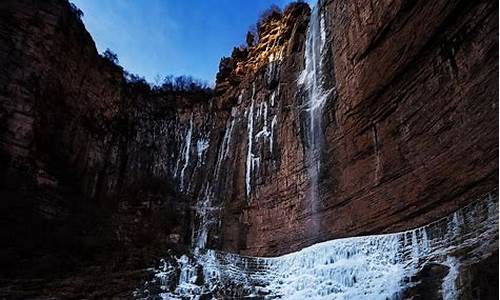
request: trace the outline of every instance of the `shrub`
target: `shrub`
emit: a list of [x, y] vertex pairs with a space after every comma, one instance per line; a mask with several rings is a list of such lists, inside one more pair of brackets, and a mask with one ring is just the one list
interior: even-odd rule
[[192, 76], [188, 76], [184, 75], [175, 77], [172, 75], [164, 76], [164, 80], [159, 88], [160, 91], [165, 92], [210, 92], [211, 90], [210, 86], [205, 81], [193, 78]]
[[273, 4], [271, 7], [262, 12], [260, 16], [256, 25], [257, 27], [257, 31], [258, 29], [260, 33], [260, 27], [265, 23], [274, 18], [280, 17], [282, 16], [282, 12], [281, 10], [278, 6]]
[[144, 77], [140, 77], [139, 75], [134, 74], [124, 71], [124, 75], [127, 85], [131, 90], [132, 92], [146, 95], [150, 93], [151, 92], [151, 88], [150, 84], [146, 81]]
[[246, 37], [246, 42], [248, 47], [251, 47], [258, 43], [258, 34], [255, 26], [251, 26], [248, 31]]
[[118, 55], [108, 48], [103, 52], [103, 53], [102, 55], [105, 59], [114, 64], [117, 65], [119, 64]]

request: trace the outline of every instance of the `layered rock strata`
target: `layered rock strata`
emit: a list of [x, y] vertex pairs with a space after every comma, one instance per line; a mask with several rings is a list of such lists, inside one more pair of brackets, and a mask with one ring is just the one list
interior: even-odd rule
[[[304, 3], [291, 4], [281, 13], [273, 13], [258, 25], [258, 42], [246, 48], [236, 48], [230, 58], [222, 59], [214, 94], [153, 93], [148, 85], [128, 81], [122, 69], [98, 55], [92, 40], [80, 20], [78, 11], [66, 1], [5, 1], [0, 4], [0, 96], [0, 148], [2, 215], [5, 265], [32, 257], [36, 247], [50, 252], [69, 236], [97, 238], [139, 248], [153, 242], [171, 247], [211, 248], [257, 256], [281, 255], [320, 242], [336, 238], [401, 231], [430, 223], [469, 203], [471, 199], [497, 188], [498, 176], [498, 3], [491, 1], [409, 1], [378, 2], [371, 5], [321, 0], [315, 13]], [[309, 151], [311, 115], [308, 82], [303, 76], [307, 62], [307, 40], [312, 23], [315, 28], [320, 76], [315, 81], [325, 93], [322, 109], [317, 111], [322, 146], [311, 156]], [[97, 253], [102, 240], [92, 240], [87, 252]], [[311, 160], [318, 163], [315, 183], [311, 184]], [[35, 242], [17, 251], [20, 244], [30, 238]], [[311, 205], [311, 190], [315, 190], [315, 205]], [[54, 228], [65, 229], [53, 237]]]

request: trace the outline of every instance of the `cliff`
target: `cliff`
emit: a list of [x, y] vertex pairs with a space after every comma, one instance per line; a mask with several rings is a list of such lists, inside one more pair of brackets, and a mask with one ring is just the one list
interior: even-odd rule
[[[225, 173], [215, 183], [193, 174], [194, 181], [218, 189], [214, 203], [223, 203], [222, 236], [214, 233], [209, 240], [220, 239], [222, 249], [250, 255], [276, 255], [296, 250], [316, 242], [340, 237], [398, 231], [417, 227], [448, 214], [477, 196], [495, 189], [498, 181], [497, 46], [496, 4], [487, 1], [471, 3], [457, 2], [451, 5], [441, 2], [411, 4], [403, 2], [379, 3], [370, 7], [349, 3], [325, 1], [319, 11], [322, 74], [322, 84], [327, 98], [323, 110], [315, 113], [322, 119], [322, 149], [317, 155], [321, 163], [318, 176], [317, 206], [311, 206], [311, 175], [308, 169], [308, 129], [307, 92], [298, 81], [305, 64], [306, 34], [310, 13], [306, 5], [294, 5], [280, 17], [272, 19], [272, 26], [261, 28], [259, 43], [248, 50], [247, 58], [233, 55], [232, 64], [237, 66], [229, 75], [219, 76], [216, 89], [219, 94], [213, 103], [233, 103], [231, 117], [227, 114], [211, 128], [220, 135], [211, 141], [208, 153], [228, 153], [215, 162], [209, 159], [205, 164], [215, 169], [219, 164]], [[220, 140], [223, 131], [227, 142]], [[227, 68], [220, 72], [228, 75]]]
[[184, 93], [152, 93], [148, 85], [128, 80], [121, 68], [98, 54], [93, 41], [80, 20], [77, 9], [64, 1], [5, 1], [0, 4], [1, 23], [0, 64], [3, 71], [0, 80], [0, 139], [2, 235], [2, 272], [9, 276], [31, 272], [35, 274], [70, 270], [88, 261], [103, 260], [116, 267], [126, 261], [143, 266], [144, 247], [152, 246], [146, 253], [161, 253], [163, 248], [185, 243], [184, 228], [189, 225], [185, 201], [178, 193], [172, 181], [173, 160], [169, 158], [175, 147], [176, 102], [182, 103], [184, 98], [204, 99], [208, 95], [188, 95]]
[[[156, 92], [140, 81], [131, 81], [120, 67], [97, 54], [94, 43], [79, 18], [78, 10], [65, 1], [3, 1], [0, 5], [0, 95], [0, 191], [2, 218], [2, 269], [6, 277], [27, 275], [16, 266], [46, 265], [34, 275], [52, 270], [56, 261], [62, 271], [83, 261], [106, 260], [114, 269], [142, 268], [168, 248], [211, 248], [255, 256], [282, 255], [319, 242], [336, 238], [401, 231], [419, 227], [445, 216], [498, 187], [498, 3], [491, 1], [380, 1], [371, 5], [342, 1], [322, 1], [316, 11], [301, 3], [290, 4], [282, 13], [273, 13], [258, 26], [258, 41], [246, 48], [235, 48], [231, 57], [222, 59], [214, 93]], [[311, 94], [322, 101], [313, 106]]]

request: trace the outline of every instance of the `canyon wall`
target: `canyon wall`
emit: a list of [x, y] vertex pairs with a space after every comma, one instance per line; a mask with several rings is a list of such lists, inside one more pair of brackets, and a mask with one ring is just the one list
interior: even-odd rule
[[[171, 175], [175, 161], [172, 157], [176, 140], [177, 107], [182, 107], [189, 97], [190, 102], [205, 101], [206, 95], [191, 95], [167, 93], [153, 95], [148, 85], [141, 82], [127, 80], [124, 71], [111, 61], [98, 55], [93, 41], [80, 19], [79, 10], [65, 1], [3, 1], [0, 5], [0, 64], [3, 71], [0, 80], [0, 163], [1, 167], [0, 181], [2, 249], [1, 262], [3, 272], [26, 272], [35, 265], [44, 265], [51, 272], [62, 270], [96, 256], [114, 254], [105, 261], [120, 264], [129, 258], [131, 249], [137, 248], [139, 252], [148, 245], [155, 244], [152, 251], [160, 252], [168, 245], [182, 244], [190, 238], [184, 234], [184, 228], [189, 226], [186, 203], [177, 191]], [[145, 264], [138, 259], [141, 267]]]
[[[215, 162], [205, 161], [206, 170], [216, 178], [191, 177], [203, 187], [198, 193], [199, 203], [211, 203], [210, 208], [197, 213], [221, 221], [221, 229], [209, 225], [209, 246], [250, 255], [276, 255], [296, 250], [316, 242], [340, 237], [398, 231], [416, 227], [448, 214], [469, 201], [497, 188], [498, 176], [498, 103], [497, 4], [491, 1], [449, 3], [441, 1], [374, 3], [370, 6], [339, 1], [326, 1], [320, 4], [319, 17], [322, 75], [321, 83], [326, 103], [322, 113], [323, 146], [319, 154], [317, 203], [311, 203], [311, 181], [307, 159], [308, 112], [305, 91], [299, 79], [305, 67], [306, 35], [311, 13], [306, 5], [293, 5], [280, 16], [271, 17], [260, 29], [259, 43], [243, 51], [235, 50], [231, 59], [223, 60], [217, 82], [213, 118], [219, 114], [218, 107], [231, 107], [231, 117], [227, 112], [209, 128], [219, 134], [210, 143], [207, 153], [220, 153]], [[203, 194], [207, 186], [218, 189], [212, 198]]]
[[[214, 248], [250, 255], [270, 256], [290, 252], [320, 241], [347, 236], [398, 231], [423, 225], [444, 216], [471, 200], [497, 188], [498, 176], [498, 23], [498, 3], [491, 1], [391, 1], [364, 5], [343, 1], [323, 1], [313, 19], [308, 4], [294, 3], [280, 13], [273, 13], [260, 24], [258, 42], [246, 48], [235, 48], [231, 57], [222, 59], [213, 97], [188, 94], [155, 94], [139, 83], [128, 83], [122, 69], [98, 55], [93, 42], [78, 17], [78, 12], [65, 1], [5, 1], [0, 4], [0, 64], [4, 71], [0, 76], [0, 143], [5, 231], [5, 248], [13, 252], [15, 236], [43, 231], [38, 225], [49, 223], [48, 228], [63, 228], [76, 215], [103, 214], [113, 239], [139, 247], [154, 240], [163, 245], [189, 244], [201, 248]], [[320, 146], [312, 157], [308, 144], [311, 121], [307, 87], [304, 81], [308, 30], [311, 18], [318, 22], [319, 61], [324, 105], [315, 117], [321, 119]], [[317, 163], [317, 190], [311, 182], [311, 163]], [[88, 229], [87, 225], [78, 225], [78, 230]]]

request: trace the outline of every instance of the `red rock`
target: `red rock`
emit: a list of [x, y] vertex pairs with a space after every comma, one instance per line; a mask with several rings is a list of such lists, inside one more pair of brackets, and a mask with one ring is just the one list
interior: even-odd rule
[[[308, 198], [310, 181], [305, 160], [306, 126], [304, 122], [303, 98], [296, 82], [304, 66], [304, 48], [310, 10], [306, 4], [297, 4], [262, 24], [258, 43], [248, 49], [236, 49], [231, 58], [222, 60], [213, 99], [208, 100], [206, 95], [180, 94], [152, 95], [125, 83], [122, 70], [99, 56], [89, 35], [66, 2], [50, 0], [35, 7], [31, 1], [4, 1], [0, 5], [0, 66], [4, 71], [0, 76], [0, 139], [2, 198], [28, 200], [29, 207], [54, 212], [56, 219], [68, 220], [74, 204], [87, 204], [108, 211], [114, 240], [129, 246], [180, 240], [180, 244], [190, 243], [193, 229], [198, 229], [202, 215], [197, 212], [209, 194], [207, 247], [253, 255], [269, 256], [290, 252], [319, 241], [348, 236], [397, 231], [419, 226], [439, 218], [498, 186], [498, 4], [491, 1], [468, 1], [378, 2], [368, 6], [353, 2], [326, 1], [322, 10], [327, 30], [323, 73], [325, 89], [334, 88], [323, 111], [324, 138], [319, 183], [319, 206], [314, 210]], [[252, 155], [248, 155], [248, 116], [252, 106], [253, 122]], [[31, 219], [21, 208], [6, 220]], [[197, 143], [208, 142], [208, 148], [198, 153]], [[230, 127], [232, 132], [228, 143], [223, 140]], [[15, 200], [3, 202], [10, 211]], [[34, 188], [37, 178], [47, 183]], [[192, 142], [185, 146], [190, 127]], [[249, 156], [254, 167], [247, 173]], [[160, 222], [161, 216], [167, 216], [167, 225]]]

